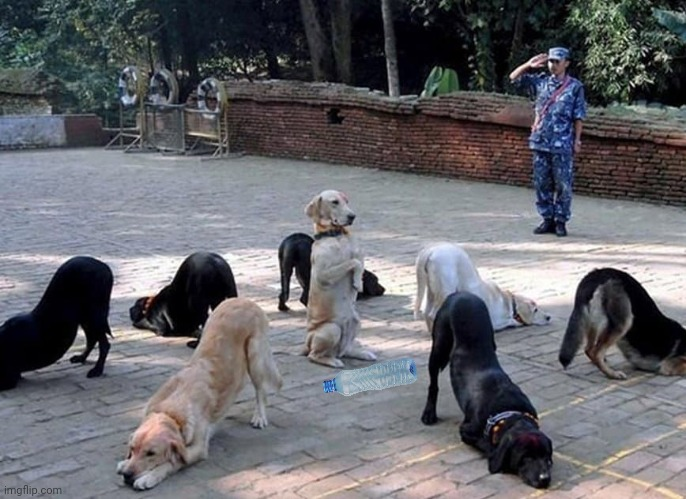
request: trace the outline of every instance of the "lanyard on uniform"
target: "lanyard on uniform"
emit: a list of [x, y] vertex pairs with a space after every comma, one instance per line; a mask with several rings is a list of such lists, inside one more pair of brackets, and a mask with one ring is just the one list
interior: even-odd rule
[[539, 113], [537, 113], [533, 124], [530, 130], [533, 132], [537, 130], [541, 123], [543, 118], [552, 104], [555, 103], [558, 98], [569, 83], [570, 79], [569, 75], [565, 75], [565, 79], [561, 85], [548, 99], [544, 104]]

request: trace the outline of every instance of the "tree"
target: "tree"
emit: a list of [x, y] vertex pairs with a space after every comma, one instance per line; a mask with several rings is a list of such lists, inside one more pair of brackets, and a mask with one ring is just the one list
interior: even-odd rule
[[562, 24], [565, 6], [564, 2], [533, 0], [485, 0], [477, 2], [470, 0], [408, 0], [412, 5], [413, 10], [420, 13], [428, 23], [436, 24], [447, 15], [451, 16], [452, 25], [457, 32], [468, 53], [467, 61], [470, 71], [469, 87], [476, 90], [489, 91], [499, 91], [505, 88], [508, 80], [507, 76], [513, 67], [537, 51], [539, 52], [551, 42], [559, 43], [559, 28]]
[[393, 12], [391, 6], [391, 0], [382, 0], [381, 4], [384, 33], [384, 45], [388, 83], [388, 92], [390, 97], [396, 97], [400, 95], [400, 88], [397, 57], [395, 32], [393, 22]]
[[645, 98], [664, 90], [668, 75], [671, 70], [672, 53], [678, 44], [676, 35], [661, 29], [652, 14], [652, 9], [657, 2], [650, 0], [620, 0], [613, 2], [602, 0], [575, 0], [568, 19], [569, 27], [577, 32], [582, 41], [580, 62], [583, 79], [593, 99], [603, 103], [614, 101], [626, 103], [639, 98]]
[[315, 0], [299, 0], [303, 24], [307, 39], [312, 67], [314, 81], [332, 81], [335, 79], [333, 75], [333, 68], [331, 64], [332, 56], [331, 48], [322, 23], [320, 19], [320, 14]]
[[329, 7], [331, 22], [331, 32], [332, 46], [335, 63], [336, 74], [338, 81], [348, 84], [352, 84], [351, 47], [352, 43], [351, 34], [351, 0], [329, 0]]

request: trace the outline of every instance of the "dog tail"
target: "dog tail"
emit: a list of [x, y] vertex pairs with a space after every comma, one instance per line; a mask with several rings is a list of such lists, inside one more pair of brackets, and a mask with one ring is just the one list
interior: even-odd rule
[[416, 269], [417, 291], [414, 306], [414, 316], [415, 320], [420, 320], [424, 318], [424, 313], [422, 305], [426, 298], [427, 288], [427, 267], [429, 252], [425, 247], [419, 253], [416, 260]]
[[574, 309], [569, 319], [564, 337], [560, 349], [558, 358], [561, 365], [566, 369], [571, 363], [581, 345], [583, 337], [582, 322], [582, 316], [585, 312], [581, 309], [583, 308], [576, 303]]
[[280, 391], [283, 381], [273, 356], [268, 337], [268, 321], [265, 315], [261, 317], [262, 323], [260, 326], [260, 332], [252, 336], [248, 341], [247, 349], [248, 371], [250, 378], [255, 386], [268, 386], [275, 392]]

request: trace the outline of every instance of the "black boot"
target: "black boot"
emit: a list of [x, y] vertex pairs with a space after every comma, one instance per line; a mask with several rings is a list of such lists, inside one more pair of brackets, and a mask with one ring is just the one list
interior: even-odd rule
[[557, 222], [555, 226], [555, 234], [559, 237], [565, 237], [567, 236], [567, 232], [565, 222]]
[[556, 233], [556, 228], [555, 223], [553, 219], [544, 219], [540, 225], [534, 229], [533, 233], [538, 235], [543, 234], [551, 233]]

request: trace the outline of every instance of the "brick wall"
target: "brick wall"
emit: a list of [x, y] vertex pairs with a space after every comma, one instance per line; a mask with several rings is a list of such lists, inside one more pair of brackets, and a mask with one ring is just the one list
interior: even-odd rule
[[[391, 99], [379, 93], [339, 85], [276, 81], [254, 83], [244, 82], [226, 82], [226, 88], [230, 98], [229, 113], [231, 150], [253, 154], [309, 159], [410, 172], [443, 175], [458, 178], [526, 186], [531, 185], [531, 154], [527, 146], [528, 131], [532, 120], [531, 102], [515, 96], [467, 92], [431, 99], [402, 98]], [[686, 206], [686, 125], [649, 120], [645, 117], [620, 117], [610, 115], [601, 109], [591, 109], [583, 133], [583, 150], [576, 160], [575, 192], [607, 197], [630, 198]]]
[[97, 115], [89, 114], [81, 115], [64, 115], [64, 124], [66, 135], [66, 147], [79, 147], [104, 146], [108, 140], [108, 136], [103, 129], [102, 124], [102, 120]]

